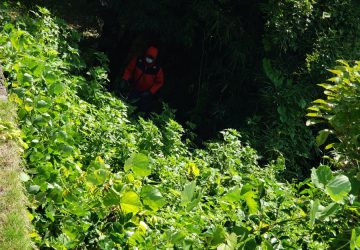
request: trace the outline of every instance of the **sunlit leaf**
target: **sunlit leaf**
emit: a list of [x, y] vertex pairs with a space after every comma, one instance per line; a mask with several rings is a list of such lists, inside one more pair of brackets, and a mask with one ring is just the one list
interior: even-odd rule
[[140, 198], [136, 193], [132, 191], [128, 191], [123, 194], [121, 194], [120, 205], [121, 205], [121, 209], [126, 213], [131, 213], [131, 212], [135, 214], [140, 210], [142, 205], [140, 199]]
[[235, 202], [240, 201], [241, 197], [241, 192], [240, 187], [234, 187], [221, 198], [222, 200], [230, 202]]
[[350, 248], [351, 250], [360, 249], [360, 227], [359, 227], [352, 229], [351, 234], [350, 244]]
[[181, 192], [182, 202], [182, 203], [186, 203], [191, 201], [193, 199], [195, 192], [196, 184], [194, 180], [193, 182], [187, 183], [184, 188], [185, 189]]
[[118, 193], [112, 186], [105, 194], [104, 198], [103, 199], [103, 203], [105, 206], [120, 205], [120, 193]]
[[51, 84], [49, 88], [49, 92], [54, 95], [58, 95], [64, 92], [65, 91], [65, 87], [64, 83], [58, 82], [54, 82], [56, 83]]
[[335, 177], [326, 185], [326, 191], [335, 202], [343, 202], [343, 200], [348, 194], [351, 190], [351, 184], [347, 176], [343, 175], [339, 175]]
[[165, 199], [157, 188], [153, 187], [154, 186], [146, 185], [148, 186], [143, 186], [141, 190], [141, 197], [143, 201], [143, 204], [148, 206], [149, 207], [153, 210], [156, 211], [162, 207], [166, 204], [166, 200]]
[[318, 169], [313, 168], [311, 171], [311, 179], [315, 186], [319, 188], [324, 189], [325, 187], [332, 178], [333, 180], [333, 176], [330, 167], [325, 165], [321, 165]]
[[249, 191], [243, 195], [243, 199], [245, 200], [246, 204], [249, 209], [249, 214], [255, 214], [257, 213], [259, 209], [257, 201], [254, 199], [257, 197], [255, 193], [253, 191]]
[[145, 177], [151, 174], [151, 169], [148, 157], [145, 155], [141, 153], [138, 153], [133, 155], [125, 162], [124, 169], [126, 171], [132, 170], [133, 172], [136, 176]]

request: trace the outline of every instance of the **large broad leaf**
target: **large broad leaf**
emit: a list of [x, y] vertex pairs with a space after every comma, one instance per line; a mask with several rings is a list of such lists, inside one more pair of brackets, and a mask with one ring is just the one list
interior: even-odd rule
[[196, 193], [196, 194], [192, 200], [192, 201], [187, 204], [186, 209], [188, 211], [190, 211], [197, 206], [200, 202], [202, 195], [201, 191], [197, 192]]
[[351, 190], [351, 184], [347, 176], [343, 175], [338, 175], [329, 182], [326, 186], [326, 191], [329, 196], [336, 202], [343, 202], [343, 200], [348, 194]]
[[127, 192], [126, 192], [121, 195], [120, 202], [121, 209], [126, 213], [131, 213], [136, 214], [140, 209], [142, 204], [141, 203], [140, 198], [135, 192], [131, 191]]
[[335, 215], [336, 212], [340, 209], [340, 205], [336, 203], [332, 203], [325, 207], [321, 205], [320, 206], [320, 202], [318, 199], [314, 201], [311, 201], [310, 220], [310, 225], [313, 226], [315, 222], [315, 219], [325, 220], [329, 218], [331, 216]]
[[88, 210], [92, 210], [85, 204], [83, 203], [79, 203], [79, 199], [78, 197], [77, 201], [73, 202], [69, 202], [67, 205], [67, 209], [70, 213], [80, 217], [84, 216], [88, 216], [92, 213]]
[[259, 210], [257, 201], [255, 200], [256, 196], [256, 193], [252, 191], [250, 191], [246, 193], [241, 197], [245, 200], [246, 204], [249, 209], [249, 214], [256, 214], [258, 211]]
[[143, 204], [149, 207], [153, 210], [156, 211], [162, 207], [166, 204], [166, 200], [165, 199], [157, 188], [147, 185], [149, 186], [143, 186], [141, 192], [141, 197], [143, 201]]
[[151, 170], [148, 157], [145, 155], [141, 153], [138, 153], [133, 155], [125, 162], [124, 169], [125, 171], [132, 170], [132, 171], [136, 176], [145, 177], [151, 174]]
[[193, 199], [195, 192], [196, 184], [194, 181], [185, 185], [184, 189], [181, 194], [182, 199], [182, 203], [185, 204], [189, 203]]
[[312, 182], [314, 183], [316, 187], [323, 189], [325, 188], [325, 187], [332, 178], [333, 178], [332, 171], [331, 171], [329, 166], [322, 165], [317, 169], [313, 168], [312, 170], [311, 177]]
[[120, 199], [120, 195], [113, 187], [108, 190], [103, 199], [103, 204], [106, 206], [119, 205], [121, 201]]
[[[235, 233], [230, 233], [232, 234], [226, 234], [226, 239], [225, 237], [226, 242], [222, 244], [217, 247], [217, 250], [232, 250], [236, 249], [237, 241], [237, 237]], [[256, 249], [249, 246], [245, 246], [244, 249]]]
[[49, 103], [44, 100], [39, 100], [37, 103], [37, 109], [40, 113], [44, 113], [44, 112], [48, 111], [49, 107]]
[[47, 71], [48, 72], [44, 72], [43, 76], [47, 83], [52, 84], [58, 81], [59, 81], [59, 77], [58, 76], [55, 72]]
[[196, 190], [196, 185], [195, 181], [193, 181], [185, 185], [184, 189], [181, 193], [182, 202], [181, 203], [182, 206], [186, 206], [186, 210], [189, 211], [196, 207], [200, 201], [202, 195], [200, 191], [198, 192], [194, 191]]
[[87, 171], [89, 172], [87, 175], [87, 180], [90, 184], [91, 183], [96, 186], [99, 185], [103, 185], [104, 183], [107, 179], [110, 173], [107, 170], [103, 169], [95, 169], [97, 170]]
[[57, 95], [63, 93], [65, 90], [65, 84], [61, 82], [56, 82], [52, 84], [51, 84], [49, 88], [49, 92], [54, 95]]
[[359, 227], [352, 229], [352, 233], [350, 243], [350, 248], [351, 250], [360, 249], [360, 227]]
[[237, 187], [232, 188], [229, 192], [224, 195], [221, 199], [228, 202], [236, 202], [240, 201], [241, 197], [241, 192], [240, 187], [237, 186]]

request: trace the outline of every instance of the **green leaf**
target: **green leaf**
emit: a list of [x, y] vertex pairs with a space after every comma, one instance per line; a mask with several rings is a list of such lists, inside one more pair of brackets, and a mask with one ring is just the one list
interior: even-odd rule
[[268, 240], [263, 240], [261, 243], [261, 249], [264, 250], [274, 250], [273, 246], [271, 244]]
[[55, 216], [56, 212], [53, 206], [51, 205], [50, 205], [46, 208], [45, 213], [46, 217], [49, 218], [53, 223], [55, 220]]
[[319, 107], [315, 106], [311, 106], [313, 107], [306, 108], [311, 111], [320, 112], [320, 111]]
[[200, 202], [202, 194], [201, 192], [197, 192], [195, 197], [194, 197], [192, 201], [187, 204], [186, 209], [188, 211], [190, 211], [197, 206]]
[[65, 233], [71, 240], [75, 240], [78, 236], [79, 232], [77, 228], [77, 224], [75, 220], [71, 219], [66, 219], [68, 220], [62, 221], [62, 225], [63, 233]]
[[321, 119], [322, 115], [321, 113], [309, 113], [307, 114], [306, 115], [306, 116], [311, 117], [320, 117]]
[[324, 84], [318, 84], [318, 86], [320, 86], [324, 88], [325, 89], [330, 90], [334, 88], [334, 85], [328, 84], [322, 83]]
[[54, 95], [58, 95], [64, 92], [65, 91], [65, 87], [64, 83], [58, 82], [54, 82], [56, 83], [51, 84], [49, 88], [49, 90], [50, 94]]
[[323, 129], [325, 130], [321, 130], [316, 138], [316, 142], [318, 146], [320, 146], [325, 143], [325, 142], [327, 139], [329, 134], [331, 134], [331, 131], [327, 129]]
[[103, 200], [103, 204], [106, 206], [119, 205], [121, 201], [120, 197], [120, 193], [118, 193], [112, 186], [107, 192], [104, 197]]
[[329, 195], [335, 202], [339, 202], [342, 203], [344, 198], [346, 197], [351, 190], [351, 184], [347, 176], [343, 175], [338, 175], [329, 182], [326, 186], [326, 191]]
[[332, 144], [329, 144], [325, 146], [325, 150], [330, 150], [328, 149], [334, 148], [334, 143], [330, 143]]
[[328, 71], [332, 73], [337, 75], [338, 76], [342, 76], [343, 74], [344, 73], [340, 70], [335, 70], [329, 69]]
[[259, 210], [257, 201], [255, 200], [256, 196], [256, 193], [252, 191], [249, 191], [243, 195], [243, 199], [245, 200], [246, 204], [249, 209], [249, 214], [256, 214], [258, 211]]
[[[230, 233], [232, 234], [226, 234], [225, 241], [226, 239], [226, 243], [222, 244], [217, 247], [217, 250], [232, 250], [236, 249], [237, 241], [237, 237], [235, 233]], [[244, 249], [256, 249], [246, 245]]]
[[59, 79], [59, 77], [53, 72], [47, 71], [49, 72], [45, 72], [44, 75], [43, 75], [47, 83], [52, 84], [58, 81]]
[[125, 193], [121, 195], [120, 204], [122, 210], [126, 213], [131, 213], [135, 214], [140, 210], [142, 205], [140, 199], [140, 198], [135, 192], [131, 191], [127, 192], [125, 192]]
[[225, 201], [231, 202], [235, 202], [240, 201], [241, 197], [241, 192], [240, 187], [237, 186], [237, 187], [232, 188], [230, 191], [223, 196], [222, 197], [221, 199]]
[[28, 73], [24, 73], [23, 76], [23, 80], [22, 78], [23, 82], [26, 82], [32, 84], [33, 83], [33, 79], [32, 75], [31, 75]]
[[106, 180], [108, 176], [109, 172], [107, 170], [101, 169], [96, 169], [98, 170], [94, 170], [93, 173], [88, 174], [87, 176], [87, 180], [94, 185], [102, 185]]
[[138, 153], [133, 155], [125, 162], [124, 169], [126, 171], [132, 170], [132, 171], [136, 176], [145, 177], [151, 174], [151, 168], [149, 162], [149, 160], [147, 156], [141, 153]]
[[212, 237], [210, 244], [212, 246], [216, 246], [224, 242], [226, 238], [225, 237], [225, 231], [223, 227], [219, 226], [217, 226], [213, 232]]
[[180, 205], [185, 206], [187, 211], [191, 211], [193, 208], [197, 206], [200, 201], [202, 195], [200, 191], [199, 192], [195, 192], [196, 188], [196, 182], [194, 181], [191, 182], [186, 184], [183, 191], [181, 192], [181, 196], [182, 200]]
[[323, 104], [327, 105], [328, 104], [325, 100], [321, 99], [317, 99], [314, 101], [312, 102], [318, 104]]
[[79, 199], [77, 196], [77, 200], [69, 203], [67, 206], [67, 208], [70, 213], [80, 217], [84, 216], [88, 216], [90, 213], [84, 206], [89, 207], [85, 205], [87, 204], [83, 204], [79, 203]]
[[311, 119], [306, 121], [306, 126], [310, 126], [320, 123], [324, 122], [323, 121], [318, 119]]
[[38, 185], [31, 185], [28, 190], [29, 193], [35, 193], [39, 191], [40, 190], [40, 186]]
[[321, 189], [324, 189], [328, 182], [333, 178], [332, 171], [331, 171], [329, 166], [323, 165], [322, 165], [317, 169], [313, 168], [311, 171], [311, 179], [313, 183], [317, 187]]
[[360, 249], [360, 227], [359, 227], [352, 229], [352, 230], [350, 242], [350, 248], [351, 250]]
[[49, 104], [44, 100], [39, 100], [37, 103], [37, 110], [41, 112], [46, 112], [49, 108]]
[[310, 226], [313, 227], [315, 222], [316, 216], [317, 211], [318, 213], [319, 201], [317, 198], [315, 201], [311, 201], [311, 208], [309, 218], [310, 216]]
[[327, 207], [320, 209], [319, 210], [316, 217], [320, 219], [326, 219], [331, 216], [335, 214], [340, 208], [340, 205], [336, 203], [332, 203], [327, 206]]
[[188, 203], [189, 201], [190, 203], [193, 198], [195, 193], [196, 184], [195, 181], [193, 181], [191, 182], [186, 184], [183, 191], [181, 192], [182, 202], [184, 204]]
[[156, 211], [162, 207], [166, 204], [166, 200], [165, 199], [157, 188], [153, 187], [154, 186], [146, 185], [148, 186], [143, 186], [141, 190], [141, 197], [144, 205], [148, 206], [149, 207], [154, 211]]
[[183, 241], [186, 236], [186, 234], [182, 231], [178, 231], [180, 232], [177, 232], [171, 235], [171, 242], [174, 244], [176, 244], [182, 241]]

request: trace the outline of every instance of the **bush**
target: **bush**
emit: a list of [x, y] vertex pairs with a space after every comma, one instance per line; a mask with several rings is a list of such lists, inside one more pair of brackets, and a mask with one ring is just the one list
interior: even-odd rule
[[[241, 136], [237, 131], [229, 129], [223, 131], [221, 140], [207, 143], [203, 149], [189, 149], [190, 142], [183, 142], [184, 129], [168, 113], [157, 117], [158, 126], [151, 120], [129, 119], [127, 105], [102, 89], [101, 85], [106, 79], [106, 70], [100, 68], [90, 69], [86, 77], [73, 73], [87, 69], [81, 62], [78, 50], [67, 43], [69, 31], [63, 23], [53, 19], [46, 9], [41, 8], [29, 17], [23, 17], [14, 24], [8, 21], [0, 24], [0, 57], [10, 75], [9, 87], [12, 99], [17, 103], [19, 120], [24, 142], [29, 146], [24, 155], [28, 174], [23, 176], [28, 194], [32, 222], [36, 231], [31, 234], [32, 238], [40, 248], [63, 249], [209, 249], [250, 249], [313, 248], [328, 249], [333, 240], [333, 236], [344, 232], [354, 222], [342, 223], [349, 213], [342, 213], [341, 205], [333, 209], [332, 199], [338, 202], [357, 202], [357, 198], [350, 198], [348, 179], [341, 175], [322, 179], [322, 170], [314, 173], [314, 182], [318, 190], [307, 181], [296, 186], [278, 181], [277, 177], [284, 168], [285, 159], [280, 157], [263, 168], [259, 166], [257, 152], [241, 141]], [[351, 246], [357, 246], [358, 230], [354, 227]], [[80, 95], [79, 90], [90, 94], [89, 98]]]
[[[323, 88], [326, 99], [318, 99], [313, 102], [313, 106], [309, 107], [310, 113], [306, 115], [311, 118], [308, 122], [308, 125], [323, 123], [327, 124], [328, 128], [320, 131], [316, 139], [319, 146], [328, 141], [332, 143], [325, 145], [325, 150], [332, 150], [333, 159], [339, 164], [343, 166], [359, 167], [360, 153], [360, 65], [360, 61], [355, 62], [353, 66], [344, 61], [339, 61], [340, 65], [329, 71], [335, 75], [327, 81], [330, 83], [318, 84]], [[328, 135], [334, 135], [328, 140]]]

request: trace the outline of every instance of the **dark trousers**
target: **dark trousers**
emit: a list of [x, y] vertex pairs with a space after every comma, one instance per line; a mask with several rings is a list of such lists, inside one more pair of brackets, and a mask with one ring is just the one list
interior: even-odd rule
[[154, 102], [154, 98], [152, 94], [147, 91], [146, 92], [142, 92], [134, 90], [131, 90], [129, 94], [129, 98], [130, 102], [136, 105], [138, 109], [139, 112], [141, 112], [145, 113], [146, 116], [149, 115], [153, 108]]

